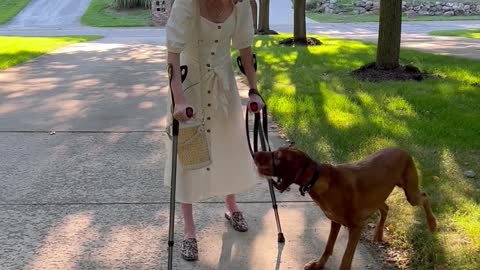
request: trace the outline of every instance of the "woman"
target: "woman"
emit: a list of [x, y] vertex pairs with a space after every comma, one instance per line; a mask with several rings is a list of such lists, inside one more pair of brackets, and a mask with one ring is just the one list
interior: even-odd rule
[[[261, 108], [263, 104], [256, 91], [256, 80], [251, 47], [254, 35], [251, 9], [248, 1], [238, 0], [175, 0], [166, 28], [167, 36], [168, 62], [173, 66], [172, 89], [175, 101], [173, 117], [182, 123], [188, 120], [185, 112], [187, 107], [193, 107], [195, 111], [195, 118], [204, 122], [210, 149], [212, 163], [207, 167], [194, 170], [183, 169], [180, 161], [177, 167], [177, 183], [176, 198], [182, 205], [184, 221], [184, 239], [182, 243], [181, 256], [186, 260], [198, 260], [198, 253], [192, 207], [192, 203], [214, 196], [225, 196], [226, 218], [237, 231], [246, 232], [248, 228], [242, 213], [237, 206], [234, 194], [252, 188], [258, 178], [246, 141], [242, 108], [231, 60], [230, 50], [231, 46], [239, 50], [251, 90], [249, 94], [249, 102], [257, 102]], [[166, 185], [170, 185], [171, 156], [168, 156], [166, 164], [165, 177]], [[182, 85], [180, 77], [180, 65], [188, 65], [188, 75]], [[167, 149], [167, 153], [171, 155], [171, 149]], [[167, 148], [172, 147], [169, 141]]]

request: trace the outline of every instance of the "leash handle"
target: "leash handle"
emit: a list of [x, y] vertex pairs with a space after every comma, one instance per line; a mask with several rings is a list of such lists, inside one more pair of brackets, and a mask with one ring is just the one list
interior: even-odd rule
[[265, 139], [265, 143], [262, 147], [262, 151], [271, 151], [268, 135], [268, 119], [267, 106], [265, 105], [261, 110], [254, 113], [253, 137], [253, 147], [250, 139], [249, 118], [249, 114], [250, 114], [248, 109], [246, 110], [245, 119], [245, 126], [247, 141], [249, 148], [249, 150], [253, 158], [254, 153], [259, 151], [258, 144], [258, 139], [260, 135], [260, 130], [263, 134], [261, 139]]

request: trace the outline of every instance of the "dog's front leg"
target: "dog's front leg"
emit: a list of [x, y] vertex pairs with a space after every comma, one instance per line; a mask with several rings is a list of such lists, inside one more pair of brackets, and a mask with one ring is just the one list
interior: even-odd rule
[[362, 227], [363, 226], [357, 226], [355, 227], [349, 227], [349, 233], [347, 246], [341, 263], [340, 270], [350, 270], [355, 251], [361, 235]]
[[331, 227], [329, 237], [326, 245], [325, 250], [322, 256], [319, 260], [312, 261], [307, 264], [304, 269], [307, 270], [314, 270], [323, 269], [326, 263], [329, 258], [333, 253], [334, 246], [341, 226], [342, 225], [333, 221], [331, 223]]

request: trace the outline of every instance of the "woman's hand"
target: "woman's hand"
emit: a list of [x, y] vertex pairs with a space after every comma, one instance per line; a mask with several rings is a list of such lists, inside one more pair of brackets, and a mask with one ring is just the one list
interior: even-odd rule
[[191, 106], [187, 104], [183, 103], [176, 103], [174, 109], [173, 117], [180, 122], [185, 122], [187, 121], [194, 116], [195, 112], [194, 108]]
[[[261, 111], [264, 106], [263, 100], [262, 99], [258, 94], [254, 93], [250, 94], [249, 95], [248, 108], [251, 112], [255, 113]], [[256, 107], [251, 104], [256, 103], [257, 106]]]

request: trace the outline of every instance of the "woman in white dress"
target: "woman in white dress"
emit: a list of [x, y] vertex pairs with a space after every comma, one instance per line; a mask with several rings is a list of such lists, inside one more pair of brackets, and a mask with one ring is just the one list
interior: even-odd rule
[[[251, 90], [249, 94], [249, 102], [257, 102], [261, 108], [263, 104], [256, 91], [256, 77], [253, 64], [252, 47], [254, 33], [251, 9], [248, 1], [236, 0], [175, 0], [166, 28], [167, 37], [168, 63], [173, 66], [172, 87], [175, 103], [173, 117], [182, 123], [188, 120], [185, 112], [187, 107], [194, 107], [195, 118], [203, 120], [209, 143], [212, 163], [208, 166], [200, 169], [191, 170], [183, 169], [180, 161], [177, 166], [177, 175], [176, 198], [182, 205], [184, 221], [184, 238], [181, 251], [182, 257], [187, 260], [198, 260], [198, 253], [192, 207], [192, 203], [215, 196], [226, 196], [225, 201], [226, 211], [225, 216], [237, 231], [247, 231], [248, 227], [236, 203], [234, 194], [250, 189], [256, 184], [258, 177], [250, 154], [245, 136], [245, 129], [240, 97], [238, 92], [230, 54], [231, 46], [239, 50]], [[171, 164], [171, 141], [166, 143], [168, 155], [165, 170], [165, 185], [170, 186]], [[180, 78], [180, 65], [188, 65], [188, 74], [183, 84]]]

